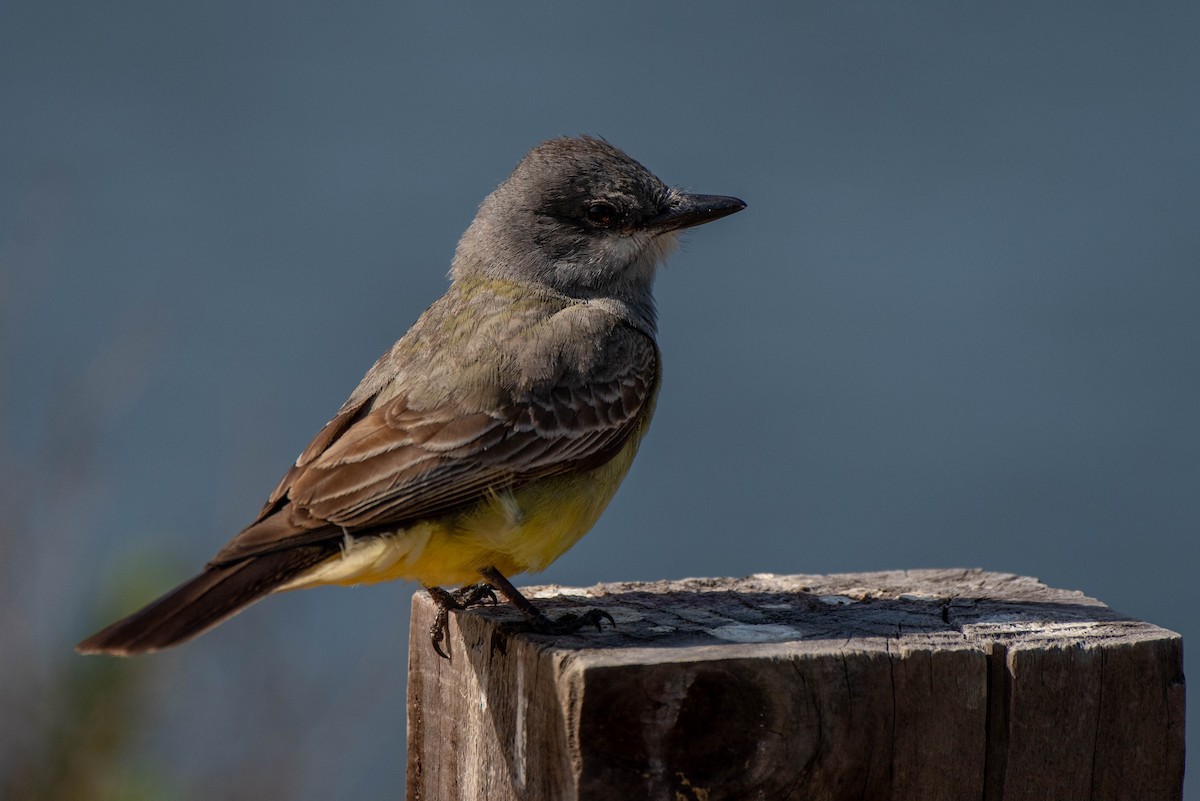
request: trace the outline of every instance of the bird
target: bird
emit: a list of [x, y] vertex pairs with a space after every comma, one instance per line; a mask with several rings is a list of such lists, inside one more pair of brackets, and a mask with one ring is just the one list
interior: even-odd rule
[[288, 469], [254, 520], [216, 553], [199, 574], [139, 610], [78, 643], [77, 652], [126, 656], [152, 652], [191, 640], [271, 593], [331, 584], [353, 585], [398, 579], [420, 582], [439, 608], [429, 639], [440, 656], [449, 612], [504, 598], [538, 631], [568, 632], [614, 619], [600, 609], [550, 619], [512, 585], [509, 576], [545, 569], [592, 528], [621, 484], [649, 427], [663, 374], [652, 282], [684, 230], [740, 211], [747, 205], [736, 197], [696, 194], [670, 187], [632, 157], [600, 137], [582, 136], [553, 138], [534, 147], [484, 201], [454, 250], [448, 289], [370, 369], [343, 405]]

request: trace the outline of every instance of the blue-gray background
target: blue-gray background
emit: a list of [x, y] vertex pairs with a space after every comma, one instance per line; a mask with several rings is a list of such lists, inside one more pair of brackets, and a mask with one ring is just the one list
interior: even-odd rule
[[[3, 635], [30, 666], [5, 688], [29, 723], [54, 727], [53, 680], [75, 671], [69, 645], [107, 617], [181, 580], [249, 519], [284, 469], [377, 357], [442, 290], [454, 244], [480, 201], [538, 140], [579, 131], [603, 135], [675, 185], [745, 198], [746, 212], [694, 232], [657, 282], [666, 377], [654, 427], [624, 487], [595, 531], [537, 580], [563, 582], [969, 565], [1038, 576], [1197, 639], [1200, 441], [1200, 5], [1123, 3], [456, 4], [7, 1], [0, 6], [0, 461], [5, 509]], [[273, 599], [185, 648], [117, 667], [138, 673], [138, 694], [105, 714], [138, 722], [130, 741], [110, 753], [118, 778], [168, 797], [399, 798], [409, 584], [304, 593]]]

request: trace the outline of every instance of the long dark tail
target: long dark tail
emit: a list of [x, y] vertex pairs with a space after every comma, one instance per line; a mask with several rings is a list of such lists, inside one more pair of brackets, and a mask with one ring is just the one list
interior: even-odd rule
[[98, 653], [125, 656], [151, 652], [185, 642], [214, 627], [328, 557], [338, 549], [323, 545], [312, 545], [256, 555], [236, 562], [207, 567], [205, 571], [129, 616], [116, 622], [78, 644], [75, 649], [82, 654]]

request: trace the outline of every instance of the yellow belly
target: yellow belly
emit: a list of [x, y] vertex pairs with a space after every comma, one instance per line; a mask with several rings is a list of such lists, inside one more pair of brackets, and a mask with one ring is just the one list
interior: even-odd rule
[[399, 579], [417, 581], [425, 585], [459, 585], [479, 582], [479, 568], [493, 566], [506, 576], [543, 570], [578, 541], [594, 525], [614, 495], [632, 463], [641, 436], [634, 435], [618, 455], [600, 467], [587, 472], [544, 479], [510, 492], [498, 493], [464, 512], [422, 522], [388, 535], [348, 540], [342, 552], [279, 589], [286, 590], [329, 584], [352, 585]]

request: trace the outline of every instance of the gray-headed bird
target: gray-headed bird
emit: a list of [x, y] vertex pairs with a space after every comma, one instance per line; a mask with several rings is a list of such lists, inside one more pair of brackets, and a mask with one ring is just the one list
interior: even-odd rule
[[[669, 187], [624, 152], [598, 138], [553, 139], [534, 148], [485, 200], [456, 248], [449, 289], [376, 364], [286, 473], [254, 521], [221, 549], [198, 576], [77, 645], [79, 652], [128, 655], [154, 651], [193, 638], [270, 593], [327, 584], [353, 585], [395, 579], [418, 581], [428, 589], [441, 610], [430, 637], [440, 654], [447, 612], [501, 596], [516, 607], [536, 630], [564, 632], [611, 618], [598, 609], [552, 621], [515, 590], [505, 576], [547, 568], [594, 525], [622, 481], [650, 424], [662, 373], [652, 286], [657, 268], [671, 252], [680, 231], [739, 211], [746, 205], [737, 198], [686, 193]], [[453, 593], [442, 585], [464, 585]]]

